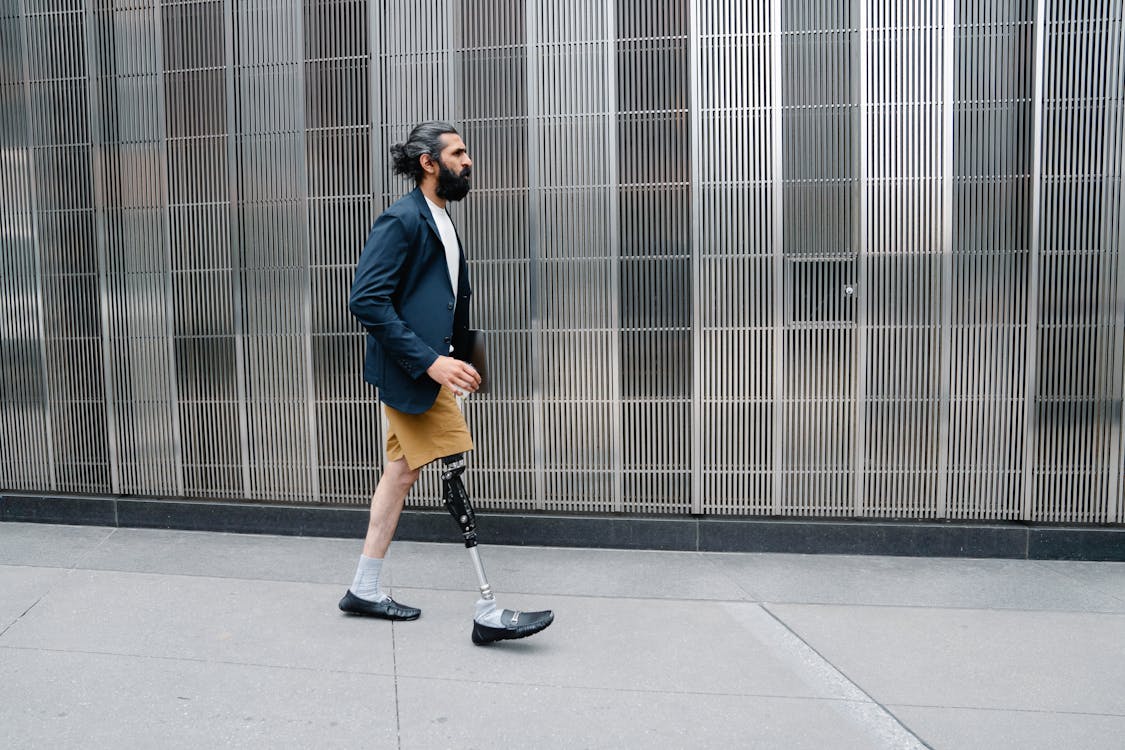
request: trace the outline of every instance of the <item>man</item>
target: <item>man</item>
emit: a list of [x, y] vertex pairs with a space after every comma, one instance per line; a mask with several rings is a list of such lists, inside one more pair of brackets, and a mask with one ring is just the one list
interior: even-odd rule
[[476, 549], [475, 516], [460, 477], [465, 468], [464, 453], [473, 449], [472, 439], [456, 399], [478, 390], [481, 376], [466, 360], [470, 349], [468, 306], [471, 292], [464, 252], [446, 208], [447, 201], [459, 201], [469, 193], [472, 163], [460, 134], [448, 123], [428, 122], [414, 127], [406, 141], [391, 147], [394, 173], [414, 178], [417, 188], [387, 208], [375, 221], [360, 258], [350, 298], [349, 309], [367, 330], [364, 378], [378, 387], [387, 419], [386, 468], [373, 495], [365, 543], [353, 584], [338, 605], [343, 612], [395, 620], [414, 620], [421, 610], [400, 604], [384, 593], [379, 583], [383, 562], [399, 520], [405, 499], [424, 466], [441, 458], [444, 503], [460, 526], [482, 587], [474, 618], [472, 642], [480, 644], [529, 636], [546, 628], [554, 619], [551, 611], [527, 613], [497, 608]]

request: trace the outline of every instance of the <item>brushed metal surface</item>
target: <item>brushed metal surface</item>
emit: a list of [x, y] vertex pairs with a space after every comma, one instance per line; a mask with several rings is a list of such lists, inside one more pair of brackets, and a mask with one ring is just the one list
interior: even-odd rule
[[[485, 0], [138, 0], [134, 2], [0, 2], [0, 160], [3, 318], [0, 322], [0, 486], [13, 489], [365, 504], [381, 469], [383, 432], [376, 394], [360, 380], [364, 337], [345, 307], [354, 266], [374, 216], [411, 186], [389, 172], [387, 149], [423, 118], [456, 121], [476, 162], [473, 195], [451, 210], [472, 266], [474, 324], [490, 332], [497, 374], [495, 390], [464, 402], [477, 444], [467, 482], [482, 508], [576, 512], [983, 519], [1104, 523], [1122, 520], [1125, 362], [1125, 27], [1121, 1], [819, 0], [749, 4], [726, 0]], [[410, 501], [414, 507], [440, 507], [440, 481], [428, 471]]]

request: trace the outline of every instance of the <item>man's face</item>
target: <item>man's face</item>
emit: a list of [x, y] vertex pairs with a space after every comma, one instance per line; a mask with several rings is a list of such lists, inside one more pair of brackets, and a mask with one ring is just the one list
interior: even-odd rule
[[440, 137], [443, 147], [435, 166], [437, 170], [437, 178], [436, 195], [445, 200], [459, 201], [469, 193], [472, 162], [462, 138], [456, 134], [444, 134]]

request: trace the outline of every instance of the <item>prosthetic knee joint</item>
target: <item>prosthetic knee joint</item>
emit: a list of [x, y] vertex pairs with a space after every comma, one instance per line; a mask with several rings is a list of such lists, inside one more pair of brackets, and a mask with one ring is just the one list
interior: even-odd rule
[[479, 580], [482, 599], [493, 599], [492, 591], [487, 581], [477, 548], [477, 536], [474, 511], [460, 477], [464, 473], [466, 464], [464, 453], [442, 458], [442, 476], [444, 505], [461, 528], [465, 546], [469, 551]]

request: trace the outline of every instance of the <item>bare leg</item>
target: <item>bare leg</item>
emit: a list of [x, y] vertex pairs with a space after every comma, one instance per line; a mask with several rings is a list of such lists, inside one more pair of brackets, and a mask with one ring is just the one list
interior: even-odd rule
[[404, 459], [388, 463], [373, 496], [363, 551], [353, 584], [338, 605], [341, 610], [349, 614], [364, 615], [393, 620], [416, 620], [422, 612], [418, 609], [399, 604], [380, 590], [379, 577], [383, 560], [396, 530], [407, 494], [419, 476], [419, 471], [410, 469]]
[[404, 458], [388, 463], [372, 497], [369, 522], [362, 554], [372, 558], [384, 558], [396, 530], [407, 495], [420, 475], [420, 470], [411, 470]]

